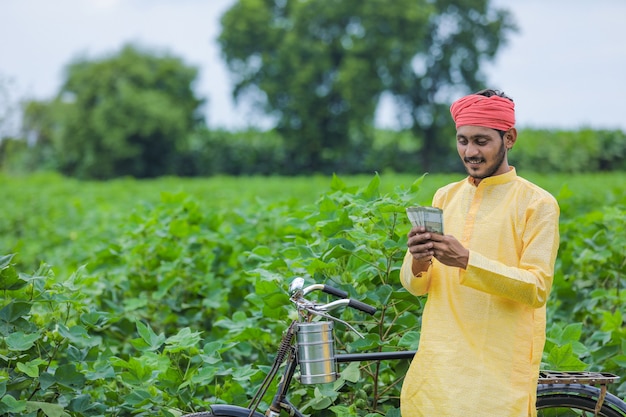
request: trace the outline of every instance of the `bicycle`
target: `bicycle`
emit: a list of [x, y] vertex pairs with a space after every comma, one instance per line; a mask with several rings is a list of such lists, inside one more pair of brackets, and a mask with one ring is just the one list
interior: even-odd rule
[[[306, 416], [287, 398], [293, 379], [299, 379], [300, 383], [308, 385], [334, 382], [338, 377], [337, 367], [339, 363], [411, 359], [417, 351], [373, 352], [335, 354], [334, 322], [339, 322], [360, 335], [354, 326], [328, 313], [338, 308], [347, 306], [372, 315], [376, 312], [376, 308], [348, 297], [346, 292], [324, 284], [304, 285], [304, 278], [295, 278], [289, 286], [290, 299], [298, 313], [298, 319], [293, 321], [284, 333], [271, 368], [247, 407], [219, 404], [210, 405], [210, 411], [187, 414], [182, 417], [277, 417], [283, 412], [290, 416], [301, 417]], [[541, 371], [537, 391], [537, 408], [539, 417], [595, 416], [610, 417], [626, 417], [626, 403], [608, 391], [607, 385], [620, 378], [609, 373]], [[285, 364], [282, 378], [278, 381], [274, 395], [264, 414], [258, 411], [261, 402], [283, 363]], [[320, 291], [339, 298], [329, 303], [312, 302], [306, 296], [315, 291]]]

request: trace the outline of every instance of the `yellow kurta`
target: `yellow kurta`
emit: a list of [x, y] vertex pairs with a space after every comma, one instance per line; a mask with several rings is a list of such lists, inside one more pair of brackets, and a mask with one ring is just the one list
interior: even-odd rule
[[404, 381], [401, 397], [401, 413], [403, 417], [522, 417], [535, 416], [536, 385], [545, 340], [546, 316], [545, 304], [551, 288], [559, 239], [558, 227], [559, 209], [557, 202], [549, 193], [516, 175], [513, 167], [508, 173], [484, 179], [476, 187], [470, 178], [437, 190], [432, 205], [444, 209], [444, 233], [455, 236], [470, 252], [467, 269], [448, 267], [434, 260], [428, 271], [417, 277], [411, 273], [411, 255], [407, 252], [401, 271], [402, 285], [414, 295], [428, 294], [423, 316], [419, 348]]

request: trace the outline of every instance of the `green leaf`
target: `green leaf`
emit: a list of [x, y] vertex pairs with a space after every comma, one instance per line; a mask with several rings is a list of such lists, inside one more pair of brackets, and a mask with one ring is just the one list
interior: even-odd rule
[[27, 316], [30, 312], [32, 304], [27, 302], [13, 300], [0, 310], [0, 320], [5, 321], [3, 322], [11, 323], [22, 317]]
[[377, 305], [384, 306], [388, 304], [393, 295], [393, 287], [389, 285], [381, 285], [376, 288], [374, 293], [370, 293], [370, 297], [375, 300]]
[[560, 344], [564, 344], [580, 340], [582, 333], [582, 323], [573, 323], [566, 326], [561, 335], [560, 341], [559, 339]]
[[41, 389], [45, 391], [46, 390], [51, 386], [56, 383], [56, 379], [55, 379], [54, 375], [51, 374], [47, 372], [42, 372], [39, 377], [39, 382]]
[[353, 222], [350, 218], [348, 212], [342, 209], [337, 219], [328, 221], [322, 223], [320, 229], [323, 235], [329, 238], [335, 236], [340, 232], [349, 229], [353, 227]]
[[322, 196], [318, 202], [318, 210], [320, 214], [324, 213], [333, 214], [337, 212], [338, 206], [336, 202], [327, 196]]
[[418, 192], [425, 177], [426, 177], [427, 173], [425, 173], [413, 182], [410, 187], [410, 191], [414, 193]]
[[200, 342], [201, 338], [201, 332], [192, 332], [190, 328], [186, 327], [181, 329], [177, 334], [166, 339], [167, 351], [172, 352], [177, 352], [191, 348], [196, 346]]
[[353, 410], [346, 406], [340, 405], [335, 405], [330, 407], [330, 409], [334, 414], [334, 416], [339, 417], [346, 417], [346, 416], [350, 417], [355, 415]]
[[26, 401], [26, 412], [35, 412], [40, 410], [48, 417], [70, 417], [70, 414], [65, 412], [63, 406], [56, 404], [49, 403], [36, 401]]
[[86, 394], [82, 394], [77, 396], [71, 400], [67, 408], [71, 411], [87, 416], [94, 415], [103, 415], [106, 410], [106, 406], [103, 404], [94, 401], [92, 397]]
[[547, 360], [550, 366], [555, 370], [570, 371], [579, 371], [587, 369], [587, 365], [583, 362], [575, 355], [573, 354], [573, 350], [571, 344], [560, 346], [556, 346], [552, 348], [548, 355]]
[[258, 295], [263, 296], [279, 293], [283, 293], [280, 287], [280, 283], [277, 280], [275, 276], [273, 277], [262, 277], [262, 279], [256, 281], [255, 286], [255, 291]]
[[141, 350], [155, 351], [159, 349], [165, 342], [166, 338], [162, 333], [158, 335], [154, 332], [150, 326], [139, 321], [137, 321], [136, 324], [137, 330], [142, 339], [145, 343]]
[[363, 191], [362, 194], [365, 199], [371, 199], [375, 198], [379, 196], [380, 181], [380, 177], [377, 173], [372, 179], [367, 186]]
[[350, 344], [350, 348], [355, 351], [362, 351], [373, 350], [377, 348], [381, 345], [380, 338], [377, 334], [370, 333], [364, 335], [364, 338], [359, 338], [355, 341]]
[[[393, 409], [389, 409], [385, 415], [385, 417], [401, 417], [400, 409], [398, 408], [391, 408]], [[365, 417], [373, 417], [378, 415], [376, 415], [372, 416], [368, 415]]]
[[359, 362], [352, 362], [341, 371], [341, 377], [347, 381], [355, 383], [361, 379], [360, 366]]
[[133, 385], [141, 385], [150, 382], [154, 368], [149, 362], [148, 355], [135, 358], [137, 357], [131, 357], [128, 362], [122, 360], [118, 358], [111, 358], [111, 362], [113, 366], [116, 366], [128, 370], [120, 374], [123, 381], [128, 384]]
[[328, 408], [332, 403], [338, 396], [338, 393], [332, 388], [332, 384], [319, 384], [314, 390], [314, 397], [309, 404], [313, 409], [318, 410], [322, 410]]
[[135, 407], [139, 407], [150, 403], [153, 396], [148, 391], [141, 389], [136, 389], [129, 394], [124, 397], [125, 401], [130, 405]]
[[557, 323], [553, 323], [548, 332], [547, 336], [549, 340], [557, 345], [563, 345], [577, 341], [580, 339], [582, 332], [582, 323], [576, 323], [568, 324], [564, 329]]
[[253, 368], [249, 365], [245, 365], [235, 369], [232, 374], [233, 378], [234, 379], [240, 381], [248, 381], [252, 378], [251, 377], [258, 373], [258, 370], [252, 369]]
[[409, 350], [417, 350], [418, 348], [420, 336], [420, 332], [416, 331], [409, 331], [403, 335], [398, 343], [398, 346], [405, 347]]
[[6, 255], [0, 256], [0, 270], [5, 270], [3, 269], [7, 268], [12, 265], [11, 262], [14, 256], [14, 254], [10, 254]]
[[626, 369], [626, 354], [622, 354], [612, 357], [610, 360], [614, 362], [617, 366], [621, 368]]
[[346, 188], [346, 184], [335, 174], [333, 174], [330, 186], [332, 190], [336, 191], [340, 191], [345, 189]]
[[58, 367], [55, 371], [54, 375], [56, 382], [64, 386], [75, 389], [78, 389], [83, 387], [85, 383], [85, 379], [84, 375], [77, 371], [75, 364], [67, 364]]
[[5, 340], [7, 345], [7, 348], [12, 351], [26, 351], [31, 348], [40, 337], [38, 333], [25, 334], [24, 332], [18, 331], [7, 336]]
[[584, 357], [588, 355], [589, 353], [589, 348], [586, 344], [576, 341], [575, 342], [571, 342], [574, 354], [575, 354], [579, 357]]
[[113, 367], [108, 363], [103, 361], [99, 361], [93, 364], [93, 371], [87, 371], [85, 374], [86, 379], [92, 381], [96, 381], [101, 380], [110, 379], [115, 377], [115, 372]]
[[288, 304], [288, 295], [281, 293], [276, 293], [274, 294], [264, 295], [262, 299], [266, 307], [273, 309], [277, 309]]
[[603, 317], [601, 330], [609, 332], [619, 331], [624, 324], [621, 310], [618, 309], [613, 313], [606, 311], [602, 312], [602, 317]]
[[597, 331], [593, 332], [593, 333], [589, 338], [590, 341], [596, 341], [600, 343], [601, 344], [606, 345], [610, 343], [612, 339], [612, 332], [602, 331]]
[[197, 372], [194, 373], [191, 380], [192, 382], [200, 385], [204, 385], [212, 383], [219, 368], [216, 366], [205, 366], [200, 368]]
[[11, 265], [11, 261], [14, 255], [12, 254], [0, 257], [0, 291], [12, 290], [16, 290], [24, 287], [27, 283], [26, 281], [22, 280], [12, 264]]
[[37, 378], [39, 375], [39, 365], [45, 364], [45, 361], [39, 358], [35, 359], [25, 363], [21, 362], [17, 362], [17, 369], [24, 373], [32, 378]]
[[109, 313], [98, 311], [89, 311], [91, 312], [83, 313], [80, 317], [80, 321], [85, 325], [91, 328], [104, 326], [108, 321], [110, 317]]
[[11, 394], [5, 394], [0, 400], [0, 402], [7, 407], [7, 411], [11, 414], [8, 415], [18, 415], [23, 414], [26, 410], [26, 406], [27, 400], [18, 400], [14, 398]]
[[340, 247], [346, 251], [346, 253], [350, 253], [356, 249], [356, 245], [351, 241], [347, 239], [342, 237], [343, 238], [332, 238], [328, 240], [328, 242], [329, 246], [334, 247]]
[[97, 336], [91, 336], [85, 328], [85, 327], [77, 325], [69, 328], [62, 324], [58, 324], [58, 330], [59, 334], [66, 338], [73, 344], [83, 347], [91, 347], [99, 345], [101, 342], [101, 338]]

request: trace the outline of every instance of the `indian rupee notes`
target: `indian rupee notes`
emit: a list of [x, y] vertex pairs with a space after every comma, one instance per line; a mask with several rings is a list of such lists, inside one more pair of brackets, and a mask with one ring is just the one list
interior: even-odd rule
[[414, 206], [406, 208], [407, 215], [410, 221], [413, 226], [424, 226], [428, 232], [443, 234], [443, 213], [441, 209], [435, 207], [425, 206]]

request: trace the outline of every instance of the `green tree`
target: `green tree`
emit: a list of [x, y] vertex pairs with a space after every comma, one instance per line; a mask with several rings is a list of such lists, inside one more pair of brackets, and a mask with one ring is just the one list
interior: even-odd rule
[[234, 96], [239, 97], [244, 92], [259, 93], [268, 113], [277, 119], [277, 129], [286, 139], [287, 165], [290, 172], [313, 171], [350, 171], [359, 166], [364, 151], [370, 148], [373, 135], [373, 119], [380, 95], [385, 89], [385, 79], [381, 75], [387, 68], [405, 60], [414, 51], [420, 49], [431, 10], [427, 1], [405, 0], [345, 0], [339, 1], [317, 0], [302, 1], [240, 0], [222, 18], [223, 29], [219, 41], [228, 64], [236, 79]]
[[32, 136], [36, 136], [40, 145], [51, 142], [54, 149], [59, 170], [64, 174], [83, 178], [106, 179], [121, 176], [131, 176], [142, 178], [176, 173], [176, 160], [190, 133], [201, 120], [198, 111], [202, 101], [194, 96], [192, 85], [197, 76], [197, 69], [187, 66], [178, 58], [165, 54], [152, 53], [130, 45], [124, 47], [119, 53], [96, 60], [78, 59], [67, 67], [65, 81], [57, 97], [49, 103], [31, 103], [26, 107], [25, 126]]
[[415, 0], [344, 0], [340, 1], [318, 0], [239, 0], [222, 18], [223, 29], [219, 39], [226, 60], [235, 77], [234, 97], [248, 91], [264, 102], [266, 111], [277, 119], [277, 128], [286, 138], [289, 165], [295, 170], [347, 170], [358, 167], [365, 151], [371, 145], [373, 117], [381, 95], [385, 90], [394, 94], [408, 115], [407, 124], [416, 136], [424, 139], [421, 160], [426, 169], [439, 153], [450, 155], [441, 131], [450, 121], [443, 111], [452, 93], [474, 89], [483, 84], [484, 78], [479, 69], [483, 61], [494, 56], [512, 23], [507, 11], [491, 9], [488, 0], [476, 0], [463, 2]]

